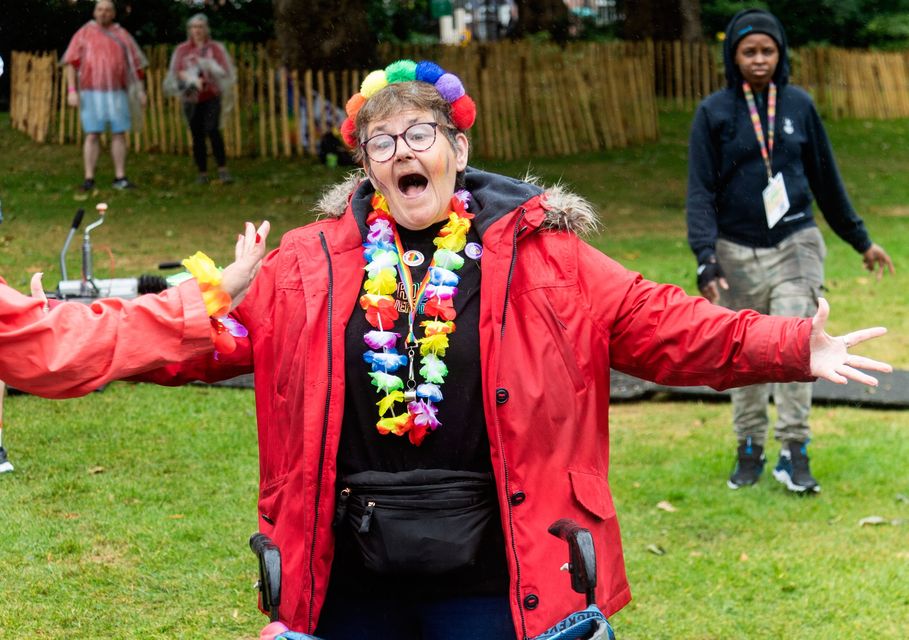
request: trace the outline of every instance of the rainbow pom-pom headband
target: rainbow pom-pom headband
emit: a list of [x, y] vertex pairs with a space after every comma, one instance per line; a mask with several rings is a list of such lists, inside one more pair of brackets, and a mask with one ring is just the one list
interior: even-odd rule
[[359, 92], [353, 95], [346, 104], [347, 118], [342, 125], [340, 130], [346, 144], [353, 149], [359, 143], [354, 135], [356, 127], [355, 123], [357, 115], [368, 99], [390, 84], [417, 81], [425, 82], [434, 86], [438, 91], [451, 105], [451, 118], [454, 125], [461, 131], [465, 131], [473, 125], [476, 117], [476, 104], [466, 93], [463, 85], [457, 76], [447, 72], [438, 65], [429, 61], [421, 61], [417, 63], [411, 60], [402, 59], [392, 63], [385, 68], [371, 72], [363, 81]]

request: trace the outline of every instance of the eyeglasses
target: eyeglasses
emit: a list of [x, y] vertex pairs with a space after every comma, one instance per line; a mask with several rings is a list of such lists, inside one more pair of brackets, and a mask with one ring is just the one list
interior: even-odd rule
[[433, 122], [413, 124], [400, 134], [390, 134], [384, 133], [376, 135], [368, 139], [360, 145], [364, 150], [369, 159], [376, 162], [385, 162], [391, 159], [396, 151], [398, 138], [402, 139], [410, 149], [416, 152], [426, 151], [434, 144], [436, 137], [436, 131], [439, 123]]

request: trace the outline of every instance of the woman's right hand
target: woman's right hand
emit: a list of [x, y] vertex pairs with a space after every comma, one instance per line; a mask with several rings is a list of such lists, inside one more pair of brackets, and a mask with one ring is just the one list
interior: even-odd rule
[[242, 301], [259, 270], [263, 259], [266, 254], [266, 240], [271, 226], [268, 221], [263, 221], [258, 229], [250, 222], [245, 222], [245, 232], [238, 237], [235, 249], [235, 261], [222, 271], [221, 288], [232, 297], [231, 311]]

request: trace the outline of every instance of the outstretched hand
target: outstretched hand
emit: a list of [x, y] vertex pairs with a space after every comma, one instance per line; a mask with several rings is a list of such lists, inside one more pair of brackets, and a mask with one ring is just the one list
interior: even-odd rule
[[231, 309], [235, 308], [245, 296], [249, 287], [260, 269], [262, 260], [266, 253], [266, 241], [271, 225], [265, 220], [257, 230], [251, 222], [245, 222], [245, 232], [238, 237], [235, 249], [235, 261], [222, 271], [221, 288], [232, 297]]
[[43, 304], [42, 309], [45, 314], [49, 312], [49, 303], [47, 297], [43, 288], [43, 284], [42, 280], [43, 276], [43, 272], [38, 272], [32, 275], [30, 282], [30, 292], [32, 297], [41, 300]]
[[888, 331], [883, 327], [876, 327], [857, 330], [841, 336], [831, 336], [824, 331], [829, 314], [829, 304], [821, 297], [818, 302], [818, 310], [813, 318], [810, 339], [810, 369], [813, 376], [826, 379], [837, 384], [846, 384], [850, 379], [870, 386], [877, 386], [877, 379], [858, 370], [863, 369], [885, 373], [891, 372], [892, 368], [889, 364], [877, 361], [869, 358], [848, 353], [848, 349], [867, 340], [880, 337]]

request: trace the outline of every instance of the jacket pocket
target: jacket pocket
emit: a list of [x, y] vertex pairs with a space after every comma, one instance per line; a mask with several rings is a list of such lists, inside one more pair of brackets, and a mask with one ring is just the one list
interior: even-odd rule
[[599, 475], [572, 470], [568, 470], [573, 494], [576, 500], [581, 506], [598, 520], [604, 520], [615, 517], [615, 509], [607, 481]]
[[258, 503], [259, 523], [260, 531], [264, 533], [271, 533], [280, 513], [280, 509], [283, 496], [283, 489], [287, 479], [287, 475], [283, 475], [273, 481], [267, 485], [260, 491], [260, 495]]
[[587, 382], [580, 368], [568, 334], [568, 328], [555, 311], [550, 300], [546, 289], [536, 289], [525, 294], [538, 313], [551, 338], [553, 346], [557, 349], [569, 377], [576, 391], [581, 393], [587, 386]]

